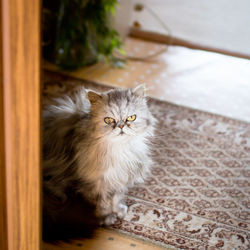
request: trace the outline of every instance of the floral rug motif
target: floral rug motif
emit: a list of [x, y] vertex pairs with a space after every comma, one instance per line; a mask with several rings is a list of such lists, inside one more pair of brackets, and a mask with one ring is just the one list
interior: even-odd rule
[[[155, 164], [152, 168], [151, 174], [145, 183], [136, 186], [129, 190], [126, 201], [129, 207], [127, 216], [114, 225], [112, 229], [154, 242], [163, 246], [179, 249], [233, 249], [242, 250], [250, 249], [250, 124], [203, 112], [179, 106], [155, 99], [149, 98], [149, 107], [158, 121], [155, 140], [153, 142], [152, 152]], [[107, 87], [61, 75], [57, 73], [45, 72], [44, 77], [44, 96], [51, 96], [69, 92], [80, 85], [100, 90], [109, 89]]]

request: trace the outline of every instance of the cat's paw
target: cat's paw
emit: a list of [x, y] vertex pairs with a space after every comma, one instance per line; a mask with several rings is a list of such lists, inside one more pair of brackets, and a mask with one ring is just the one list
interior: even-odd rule
[[121, 203], [120, 203], [118, 207], [117, 216], [118, 218], [122, 219], [126, 216], [128, 208], [127, 206]]
[[117, 219], [117, 215], [114, 213], [112, 213], [107, 216], [106, 217], [104, 220], [103, 224], [106, 226], [109, 226], [115, 223]]

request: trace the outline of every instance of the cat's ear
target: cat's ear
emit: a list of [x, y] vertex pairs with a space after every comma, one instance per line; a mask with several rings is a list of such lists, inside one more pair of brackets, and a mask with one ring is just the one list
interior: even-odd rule
[[131, 91], [133, 92], [133, 93], [141, 97], [146, 97], [146, 92], [147, 88], [146, 88], [145, 84], [141, 84], [139, 85]]
[[102, 96], [99, 94], [93, 91], [88, 91], [87, 95], [89, 100], [91, 104], [94, 104], [102, 99]]

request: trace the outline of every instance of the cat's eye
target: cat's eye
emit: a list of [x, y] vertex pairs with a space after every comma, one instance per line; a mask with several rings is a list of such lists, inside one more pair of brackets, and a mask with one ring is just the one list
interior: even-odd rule
[[125, 120], [130, 121], [134, 121], [136, 119], [136, 115], [131, 115], [133, 116], [130, 116]]
[[105, 116], [104, 121], [106, 124], [110, 124], [115, 123], [115, 119], [114, 119], [110, 117], [106, 117]]

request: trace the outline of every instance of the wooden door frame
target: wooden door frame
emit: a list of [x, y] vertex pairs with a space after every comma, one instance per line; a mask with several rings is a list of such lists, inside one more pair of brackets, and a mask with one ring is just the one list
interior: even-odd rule
[[3, 83], [2, 56], [2, 28], [1, 15], [2, 11], [1, 4], [0, 5], [0, 233], [0, 249], [8, 249], [7, 235], [7, 217], [6, 196], [6, 186], [5, 173], [6, 175], [5, 168], [5, 149], [4, 144], [5, 146], [4, 139], [4, 106], [3, 101], [4, 103], [3, 96]]
[[0, 120], [0, 201], [0, 249], [17, 250], [36, 250], [40, 249], [41, 241], [41, 199], [40, 194], [41, 190], [40, 147], [40, 64], [40, 20], [41, 4], [40, 0], [1, 0], [0, 5], [0, 25], [1, 29], [0, 40], [0, 74]]

